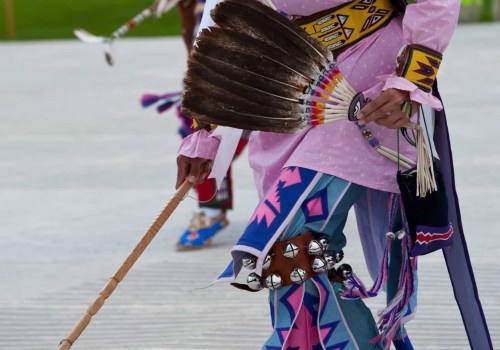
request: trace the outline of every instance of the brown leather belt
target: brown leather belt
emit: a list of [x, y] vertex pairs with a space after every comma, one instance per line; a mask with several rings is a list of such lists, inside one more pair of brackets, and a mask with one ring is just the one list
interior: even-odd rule
[[[231, 283], [238, 288], [254, 292], [266, 288], [274, 290], [284, 286], [295, 284], [301, 284], [313, 277], [322, 273], [329, 272], [329, 278], [340, 282], [344, 280], [347, 274], [351, 271], [350, 266], [345, 264], [335, 270], [335, 265], [343, 259], [343, 251], [333, 252], [328, 250], [328, 243], [327, 239], [312, 232], [307, 232], [292, 238], [276, 242], [271, 248], [263, 263], [262, 272], [261, 277], [254, 272], [249, 275], [246, 284]], [[255, 269], [256, 263], [256, 257], [248, 256], [243, 259], [243, 266], [251, 270]]]

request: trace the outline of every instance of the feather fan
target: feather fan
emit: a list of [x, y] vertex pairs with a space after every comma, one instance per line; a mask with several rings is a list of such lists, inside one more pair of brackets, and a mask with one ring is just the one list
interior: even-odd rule
[[[186, 87], [182, 102], [183, 114], [206, 123], [229, 126], [241, 129], [291, 133], [296, 132], [307, 126], [322, 124], [329, 121], [346, 120], [357, 121], [356, 115], [368, 101], [351, 87], [336, 67], [332, 52], [294, 23], [274, 10], [254, 0], [226, 0], [221, 2], [210, 12], [217, 26], [202, 30], [198, 37], [194, 51], [188, 62], [188, 70], [184, 82]], [[363, 135], [377, 152], [407, 168], [414, 167], [414, 161], [380, 144], [365, 125], [359, 125]], [[423, 183], [432, 183], [432, 164], [428, 164], [428, 157], [423, 155], [417, 167]], [[425, 153], [425, 142], [420, 142], [419, 152]], [[419, 131], [419, 126], [409, 122], [409, 126]], [[433, 186], [425, 186], [428, 190], [420, 191], [424, 195]]]
[[[293, 102], [298, 102], [284, 92], [280, 96], [280, 86], [266, 86], [256, 87], [245, 83], [245, 80], [241, 81], [236, 81], [226, 77], [206, 66], [199, 63], [188, 65], [189, 69], [184, 81], [187, 89], [195, 89], [201, 82], [208, 82], [226, 91], [227, 94], [240, 96], [242, 98], [256, 102], [266, 106], [271, 109], [281, 109], [299, 111], [301, 106]], [[256, 128], [251, 125], [255, 120], [245, 121], [241, 128], [251, 130]], [[211, 90], [208, 94], [205, 90], [206, 95], [211, 95]], [[184, 96], [189, 95], [185, 91]], [[252, 110], [247, 112], [253, 112]]]
[[[295, 79], [294, 74], [298, 75], [302, 84], [307, 82], [312, 83], [314, 80], [310, 77], [321, 73], [325, 67], [313, 62], [303, 61], [293, 55], [288, 54], [266, 42], [248, 36], [248, 35], [214, 27], [216, 28], [206, 29], [200, 33], [199, 51], [207, 53], [211, 56], [217, 57], [221, 60], [242, 66], [250, 66], [253, 70], [265, 71], [267, 75], [275, 76], [285, 69], [285, 74], [280, 75], [280, 79]], [[229, 57], [228, 54], [239, 55], [239, 57]], [[252, 60], [249, 62], [242, 59], [246, 57]], [[260, 59], [264, 62], [255, 62], [254, 59]]]
[[222, 28], [252, 36], [269, 43], [278, 46], [281, 50], [297, 57], [308, 57], [309, 65], [313, 62], [324, 65], [327, 69], [327, 63], [333, 61], [333, 54], [316, 40], [294, 23], [290, 25], [291, 21], [281, 15], [275, 11], [257, 1], [227, 1], [219, 4], [211, 13], [212, 17], [217, 25]]
[[[189, 62], [189, 69], [185, 81], [186, 88], [185, 97], [200, 81], [207, 81], [225, 91], [229, 98], [238, 95], [243, 98], [268, 107], [270, 111], [265, 115], [254, 111], [251, 105], [240, 105], [237, 110], [249, 118], [239, 118], [240, 125], [231, 120], [231, 125], [245, 129], [254, 130], [270, 124], [265, 121], [259, 121], [258, 118], [271, 114], [276, 118], [283, 116], [287, 118], [286, 127], [280, 128], [279, 132], [295, 132], [308, 125], [315, 125], [334, 120], [347, 119], [350, 103], [357, 94], [345, 81], [339, 71], [335, 69], [332, 53], [305, 32], [297, 25], [261, 3], [251, 0], [228, 0], [218, 4], [211, 14], [219, 28], [204, 29], [200, 34], [193, 54]], [[194, 105], [185, 111], [186, 115], [204, 122], [222, 125], [229, 125], [227, 119], [234, 117], [229, 115], [218, 121], [214, 114], [205, 113]], [[296, 122], [291, 123], [289, 114], [282, 115], [283, 110], [295, 112]], [[218, 100], [213, 96], [213, 108], [218, 108]]]

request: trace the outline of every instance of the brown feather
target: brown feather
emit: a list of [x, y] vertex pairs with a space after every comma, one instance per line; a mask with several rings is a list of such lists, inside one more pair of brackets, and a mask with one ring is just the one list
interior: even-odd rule
[[196, 46], [188, 63], [188, 70], [184, 82], [186, 87], [182, 101], [182, 109], [187, 116], [197, 119], [203, 122], [246, 129], [289, 133], [297, 131], [308, 124], [304, 110], [304, 88], [317, 79], [323, 69], [328, 68], [333, 58], [330, 52], [314, 39], [309, 37], [301, 28], [274, 11], [252, 0], [227, 0], [217, 5], [212, 14], [215, 21], [221, 28], [204, 29], [199, 35]]
[[[289, 105], [296, 108], [289, 110], [280, 109], [275, 106], [271, 107], [260, 104], [251, 99], [244, 98], [239, 95], [221, 88], [207, 81], [200, 80], [195, 84], [191, 84], [187, 93], [205, 94], [207, 99], [211, 100], [214, 105], [221, 104], [225, 106], [230, 107], [249, 114], [257, 114], [267, 118], [277, 119], [280, 118], [287, 120], [299, 119], [301, 114], [301, 109], [299, 104], [291, 104]], [[229, 118], [232, 116], [226, 116]]]
[[305, 62], [314, 62], [320, 66], [327, 68], [329, 63], [333, 61], [333, 54], [323, 46], [315, 39], [311, 37], [297, 25], [270, 8], [254, 0], [227, 0], [219, 3], [211, 13], [213, 19], [220, 27], [229, 29], [234, 31], [246, 33], [250, 32], [252, 36], [256, 36], [261, 39], [278, 46], [282, 51], [299, 58]]
[[209, 31], [203, 31], [200, 34], [200, 40], [209, 42], [224, 43], [224, 46], [234, 48], [234, 50], [246, 52], [248, 54], [254, 56], [264, 56], [270, 59], [274, 60], [291, 67], [307, 76], [315, 76], [323, 71], [323, 66], [316, 64], [310, 60], [303, 61], [298, 57], [289, 54], [264, 41], [252, 37], [245, 33], [235, 31], [216, 27], [212, 27]]
[[192, 59], [227, 77], [232, 80], [240, 81], [245, 83], [249, 83], [252, 86], [261, 86], [268, 83], [273, 84], [277, 84], [283, 88], [288, 88], [292, 91], [303, 92], [308, 83], [303, 81], [302, 84], [297, 84], [296, 79], [290, 79], [291, 74], [281, 74], [278, 76], [273, 72], [269, 72], [265, 70], [262, 70], [258, 72], [248, 70], [236, 64], [233, 64], [234, 61], [230, 60], [225, 61], [218, 58], [210, 57], [200, 52], [195, 51], [192, 55]]
[[204, 92], [198, 93], [188, 90], [183, 94], [182, 105], [182, 112], [189, 117], [206, 123], [222, 125], [248, 130], [256, 130], [276, 132], [292, 133], [297, 131], [304, 127], [304, 122], [300, 120], [284, 120], [281, 118], [275, 119], [271, 119], [258, 114], [250, 114], [238, 111], [238, 108], [227, 107], [222, 104], [213, 104], [213, 100], [209, 99]]
[[217, 60], [197, 52], [192, 55], [192, 59], [190, 62], [190, 66], [192, 66], [196, 63], [208, 68], [213, 72], [217, 74], [217, 76], [212, 75], [212, 79], [216, 79], [220, 77], [233, 82], [237, 82], [253, 89], [274, 95], [283, 97], [288, 100], [292, 99], [298, 102], [302, 100], [305, 85], [294, 84], [295, 82], [288, 83], [280, 81], [274, 78], [263, 75], [258, 72], [253, 72], [229, 63]]
[[283, 27], [291, 31], [294, 31], [297, 36], [306, 43], [313, 50], [327, 61], [330, 62], [334, 62], [334, 58], [333, 53], [319, 42], [319, 41], [308, 34], [294, 22], [280, 14], [274, 10], [258, 1], [252, 0], [229, 0], [239, 4], [253, 9], [259, 12], [263, 15], [273, 19]]
[[213, 32], [205, 29], [200, 35], [195, 50], [203, 53], [208, 56], [218, 55], [223, 61], [236, 63], [246, 69], [254, 71], [267, 70], [273, 72], [273, 77], [282, 72], [290, 77], [288, 79], [297, 79], [297, 82], [306, 80], [310, 82], [314, 81], [318, 75], [316, 70], [312, 64], [305, 64], [285, 54], [262, 42], [258, 43], [251, 41], [247, 42], [236, 33], [214, 28]]
[[290, 90], [283, 89], [283, 94], [274, 94], [261, 89], [250, 86], [241, 82], [230, 79], [193, 60], [189, 60], [188, 71], [184, 80], [184, 83], [186, 87], [196, 86], [200, 81], [206, 81], [223, 89], [229, 92], [234, 92], [243, 97], [272, 108], [277, 108], [287, 110], [294, 108], [293, 105], [303, 102], [293, 94], [290, 94]]

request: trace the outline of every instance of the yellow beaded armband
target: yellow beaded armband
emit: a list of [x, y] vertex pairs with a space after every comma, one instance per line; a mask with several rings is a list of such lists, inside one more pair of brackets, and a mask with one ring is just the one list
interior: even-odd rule
[[407, 45], [398, 57], [398, 63], [397, 74], [402, 77], [412, 82], [424, 91], [429, 92], [431, 91], [439, 68], [442, 60], [442, 54], [422, 46], [416, 45]]

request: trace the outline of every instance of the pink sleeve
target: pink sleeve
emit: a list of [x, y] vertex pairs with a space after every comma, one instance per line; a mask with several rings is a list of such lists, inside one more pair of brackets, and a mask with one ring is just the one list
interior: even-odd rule
[[451, 39], [453, 33], [457, 25], [460, 9], [460, 0], [418, 0], [415, 4], [408, 5], [403, 20], [403, 31], [404, 39], [407, 44], [418, 44], [439, 52], [443, 53], [447, 47]]
[[[457, 25], [460, 8], [460, 0], [417, 0], [416, 3], [407, 6], [403, 20], [403, 30], [404, 40], [406, 45], [415, 44], [421, 45], [436, 51], [443, 53], [447, 47], [451, 39], [453, 33]], [[394, 88], [401, 90], [409, 91], [412, 100], [439, 110], [442, 110], [442, 103], [430, 93], [427, 93], [419, 89], [416, 85], [405, 79], [394, 74], [383, 77], [386, 81], [383, 90]]]
[[184, 138], [178, 150], [178, 154], [180, 154], [190, 158], [197, 158], [197, 157], [205, 159], [214, 160], [216, 155], [219, 144], [219, 139], [215, 137], [211, 137], [209, 131], [202, 129]]

